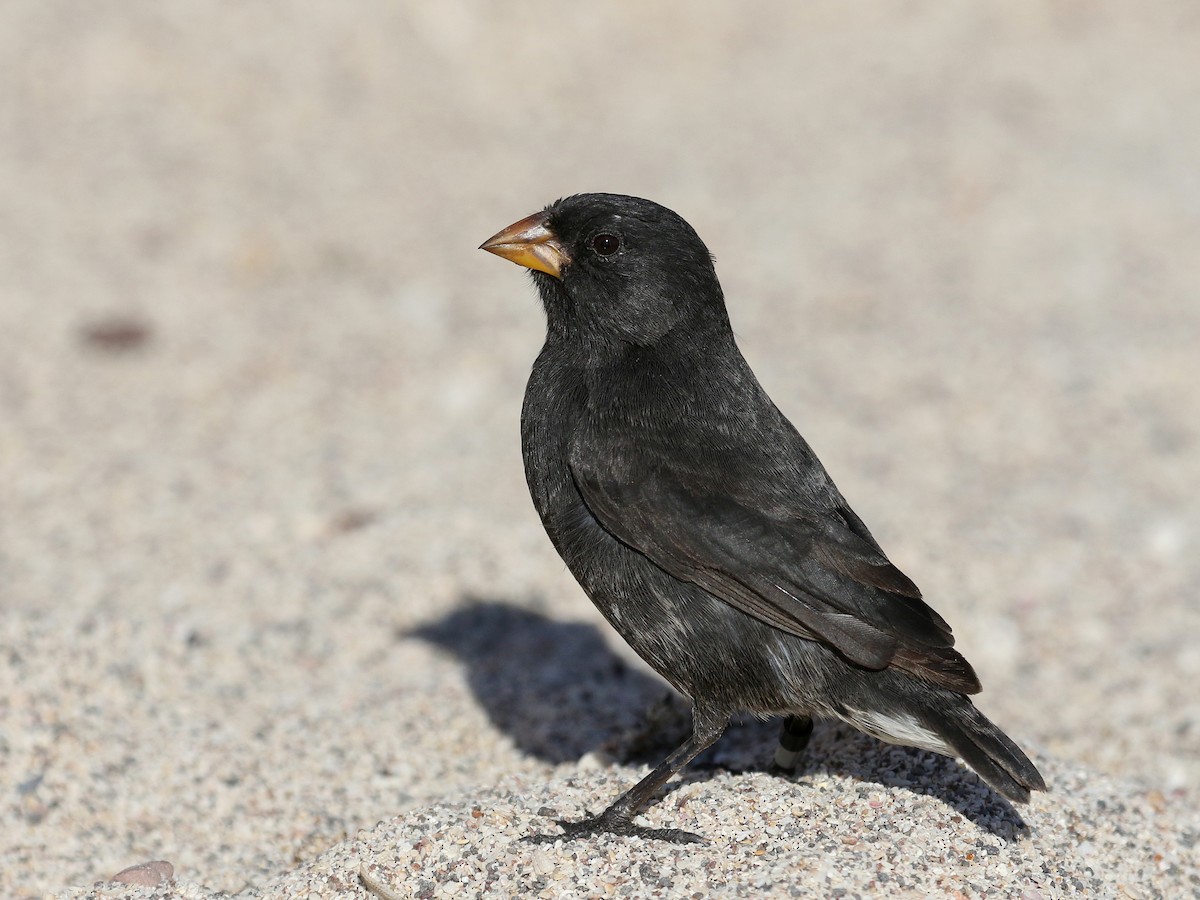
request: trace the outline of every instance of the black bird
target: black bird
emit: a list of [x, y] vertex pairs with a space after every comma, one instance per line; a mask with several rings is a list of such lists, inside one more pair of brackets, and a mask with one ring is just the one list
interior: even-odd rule
[[497, 233], [480, 247], [530, 269], [547, 314], [547, 338], [528, 382], [521, 418], [524, 465], [533, 501], [553, 545], [598, 609], [640, 656], [693, 703], [692, 737], [597, 817], [560, 824], [568, 838], [606, 832], [678, 841], [702, 840], [686, 831], [640, 827], [632, 821], [665, 782], [719, 738], [735, 713], [787, 717], [778, 760], [793, 763], [815, 715], [838, 718], [877, 738], [963, 758], [995, 791], [1016, 802], [1047, 786], [1033, 764], [968, 698], [981, 687], [943, 618], [924, 602], [916, 585], [889, 561], [860, 518], [852, 511], [809, 446], [764, 392], [736, 345], [710, 253], [693, 229], [676, 213], [648, 200], [613, 194], [580, 194], [559, 201]]

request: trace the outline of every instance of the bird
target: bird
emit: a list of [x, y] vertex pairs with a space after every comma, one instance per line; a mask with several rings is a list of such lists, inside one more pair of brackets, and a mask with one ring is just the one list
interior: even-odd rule
[[945, 620], [926, 603], [914, 582], [894, 565], [844, 498], [809, 445], [764, 391], [736, 344], [712, 255], [694, 229], [678, 213], [647, 199], [611, 193], [581, 193], [561, 199], [499, 231], [479, 248], [528, 268], [545, 311], [546, 339], [529, 376], [521, 412], [522, 455], [529, 492], [549, 539], [587, 596], [635, 652], [692, 704], [692, 733], [682, 745], [597, 815], [557, 822], [563, 834], [531, 835], [534, 840], [574, 839], [609, 834], [686, 843], [705, 839], [682, 829], [649, 827], [635, 822], [668, 781], [721, 736], [734, 716], [784, 717], [776, 763], [794, 767], [816, 717], [839, 720], [881, 740], [962, 758], [994, 791], [1018, 803], [1047, 788], [1042, 775], [1021, 749], [974, 706], [970, 697], [982, 688]]

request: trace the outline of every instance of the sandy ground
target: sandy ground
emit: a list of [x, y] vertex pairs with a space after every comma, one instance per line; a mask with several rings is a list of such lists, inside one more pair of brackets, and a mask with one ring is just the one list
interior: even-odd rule
[[[359, 867], [403, 896], [1195, 896], [1200, 889], [1200, 503], [1200, 15], [1192, 2], [1023, 4], [560, 3], [81, 2], [6, 0], [0, 19], [0, 896], [244, 896], [365, 897]], [[586, 189], [639, 193], [678, 209], [711, 245], [745, 354], [892, 556], [948, 620], [986, 685], [979, 704], [1035, 756], [1055, 788], [1017, 812], [954, 763], [822, 725], [795, 779], [767, 774], [774, 728], [753, 723], [733, 731], [646, 819], [704, 832], [701, 849], [616, 841], [531, 845], [518, 838], [605, 803], [678, 735], [678, 722], [646, 715], [664, 691], [601, 622], [546, 542], [524, 489], [516, 430], [521, 393], [544, 323], [518, 269], [474, 249], [490, 233], [561, 195]], [[148, 860], [169, 860], [175, 877], [152, 889], [95, 882]]]

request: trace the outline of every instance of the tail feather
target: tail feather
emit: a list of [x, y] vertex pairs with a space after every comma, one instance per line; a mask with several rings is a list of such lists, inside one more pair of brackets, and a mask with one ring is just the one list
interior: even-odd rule
[[1027, 802], [1033, 790], [1045, 791], [1047, 787], [1043, 777], [1027, 756], [1010, 738], [973, 706], [965, 697], [962, 702], [941, 708], [925, 708], [918, 714], [922, 723], [935, 732], [985, 781], [1000, 794], [1015, 802]]

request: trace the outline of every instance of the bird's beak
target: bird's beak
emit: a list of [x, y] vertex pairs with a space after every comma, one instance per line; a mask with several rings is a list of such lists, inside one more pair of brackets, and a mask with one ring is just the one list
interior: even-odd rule
[[541, 212], [527, 217], [505, 228], [484, 242], [480, 248], [528, 268], [546, 273], [557, 278], [561, 278], [563, 269], [571, 260], [569, 255], [547, 223], [547, 213]]

